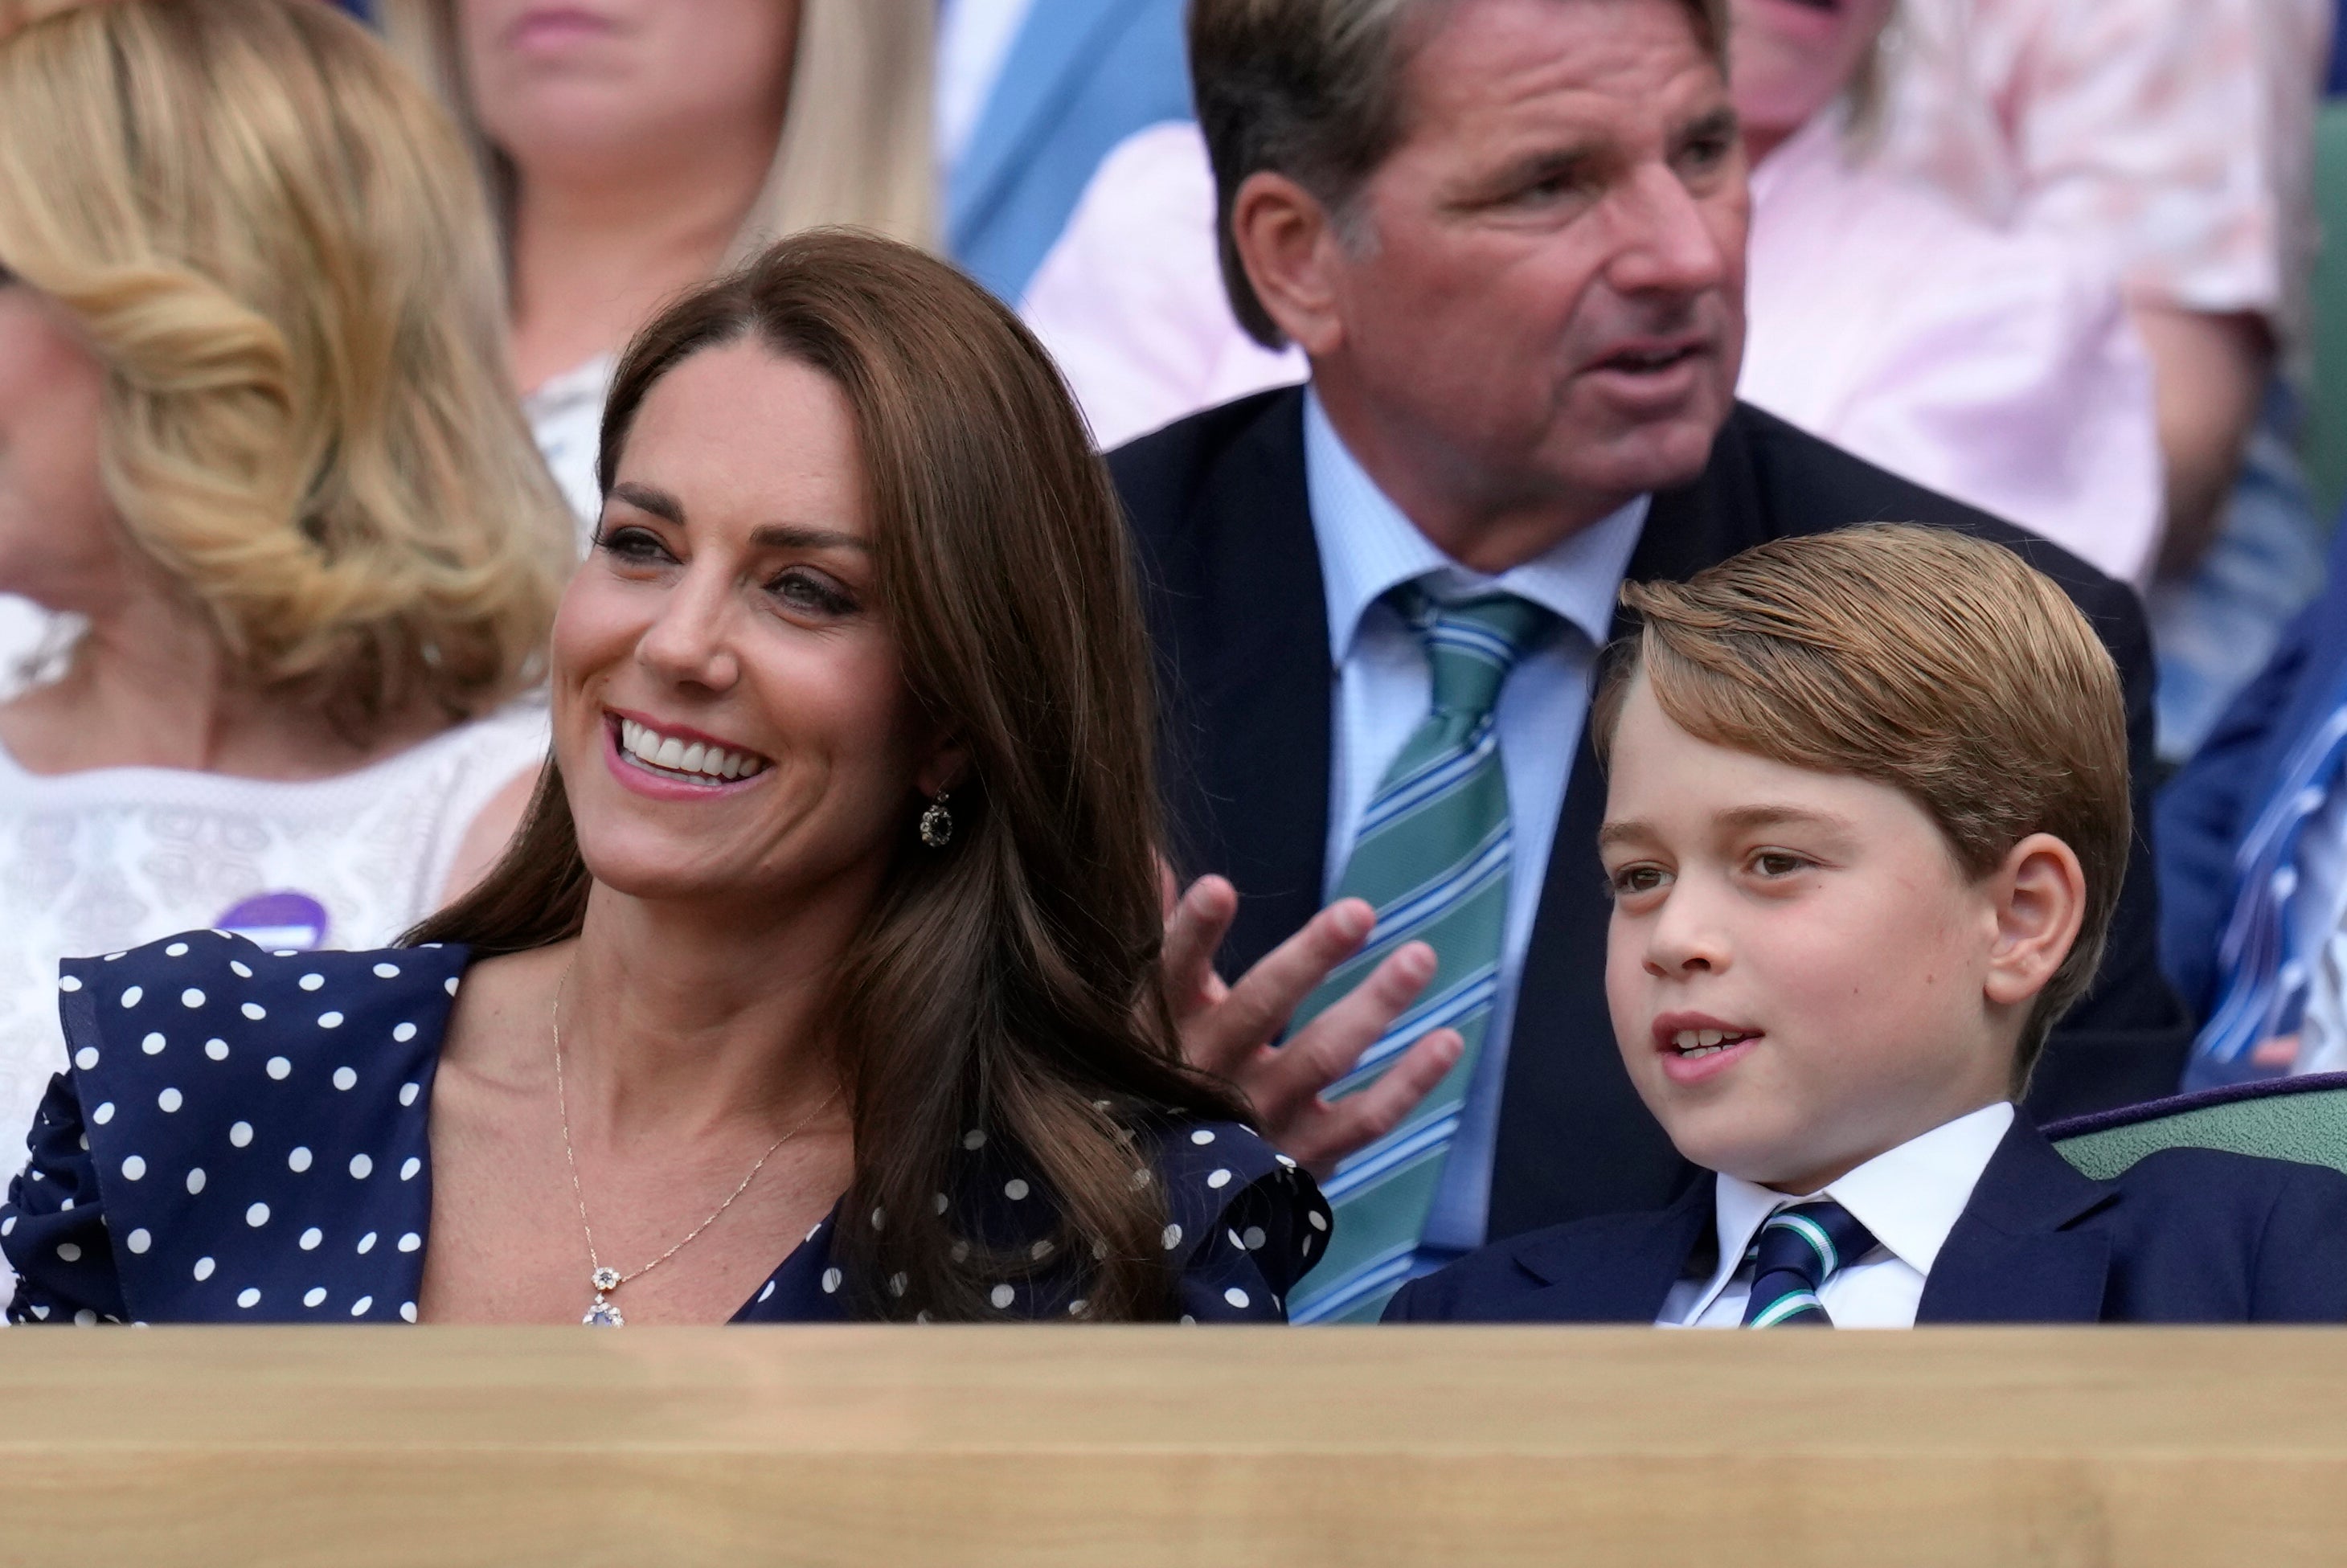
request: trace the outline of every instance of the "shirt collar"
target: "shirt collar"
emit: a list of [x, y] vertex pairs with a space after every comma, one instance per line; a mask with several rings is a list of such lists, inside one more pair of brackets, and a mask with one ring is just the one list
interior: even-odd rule
[[1644, 494], [1600, 521], [1563, 539], [1542, 555], [1495, 578], [1475, 572], [1445, 556], [1387, 497], [1345, 446], [1313, 391], [1307, 389], [1305, 414], [1305, 456], [1308, 504], [1323, 569], [1334, 663], [1341, 665], [1350, 654], [1365, 614], [1397, 586], [1424, 579], [1439, 598], [1458, 598], [1498, 589], [1541, 605], [1581, 630], [1594, 646], [1603, 646], [1610, 630], [1622, 580], [1650, 507], [1651, 497]]
[[[2015, 1115], [2012, 1103], [2001, 1102], [1961, 1116], [1867, 1162], [1809, 1197], [1827, 1196], [1840, 1204], [1873, 1235], [1881, 1246], [1926, 1277]], [[1803, 1201], [1724, 1173], [1717, 1174], [1715, 1203], [1718, 1261], [1702, 1296], [1685, 1321], [1694, 1322], [1735, 1276], [1762, 1224], [1779, 1208]]]

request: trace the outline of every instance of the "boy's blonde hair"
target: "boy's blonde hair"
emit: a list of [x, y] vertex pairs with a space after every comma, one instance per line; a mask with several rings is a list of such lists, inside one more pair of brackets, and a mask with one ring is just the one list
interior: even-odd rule
[[354, 740], [369, 740], [384, 717], [430, 702], [453, 717], [478, 713], [535, 680], [570, 549], [571, 524], [520, 418], [506, 366], [500, 275], [485, 200], [455, 129], [362, 27], [316, 0], [0, 0], [0, 267], [55, 302], [73, 320], [106, 371], [101, 479], [130, 538], [200, 605], [241, 681], [317, 706]]
[[2127, 866], [2132, 826], [2124, 704], [2117, 670], [2090, 625], [2060, 588], [2009, 549], [1945, 529], [1878, 524], [1763, 543], [1686, 581], [1625, 586], [1622, 600], [1644, 627], [1614, 646], [1593, 713], [1593, 737], [1601, 759], [1607, 754], [1624, 696], [1640, 671], [1670, 721], [1697, 739], [1810, 771], [1860, 776], [1901, 790], [1932, 815], [1967, 876], [1986, 876], [2023, 838], [2042, 831], [2067, 843], [2084, 867], [2087, 907], [2078, 939], [2034, 1008], [2020, 1041], [2014, 1080], [2023, 1086], [2054, 1023], [2086, 991], [2096, 971]]

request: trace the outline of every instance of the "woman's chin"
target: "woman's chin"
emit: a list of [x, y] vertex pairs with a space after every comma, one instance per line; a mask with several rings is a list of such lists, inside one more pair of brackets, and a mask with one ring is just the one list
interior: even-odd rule
[[774, 878], [744, 876], [738, 859], [712, 855], [707, 845], [687, 845], [639, 835], [608, 834], [591, 836], [583, 830], [580, 835], [581, 858], [598, 886], [633, 900], [663, 904], [698, 904], [730, 907], [774, 894]]

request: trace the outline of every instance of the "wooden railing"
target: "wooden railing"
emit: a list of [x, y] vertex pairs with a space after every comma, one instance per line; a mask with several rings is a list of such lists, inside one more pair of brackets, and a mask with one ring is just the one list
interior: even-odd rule
[[94, 1329], [0, 1332], [0, 1563], [51, 1564], [722, 1564], [1184, 1565], [1374, 1568], [1388, 1564], [2023, 1566], [2347, 1564], [2347, 1331], [2088, 1329], [1749, 1334], [1558, 1329]]

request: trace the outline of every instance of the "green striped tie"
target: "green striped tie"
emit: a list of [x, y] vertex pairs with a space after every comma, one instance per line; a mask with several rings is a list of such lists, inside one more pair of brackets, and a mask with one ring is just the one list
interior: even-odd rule
[[1878, 1243], [1868, 1228], [1837, 1201], [1824, 1197], [1780, 1208], [1766, 1220], [1747, 1255], [1754, 1276], [1742, 1324], [1747, 1327], [1768, 1327], [1783, 1325], [1833, 1326], [1819, 1295], [1827, 1282], [1844, 1268], [1864, 1257]]
[[1359, 983], [1398, 946], [1425, 940], [1438, 954], [1437, 972], [1419, 999], [1327, 1093], [1334, 1100], [1372, 1085], [1414, 1040], [1438, 1027], [1457, 1030], [1466, 1045], [1457, 1064], [1396, 1130], [1344, 1162], [1323, 1188], [1337, 1218], [1330, 1247], [1288, 1304], [1292, 1322], [1374, 1321], [1393, 1292], [1415, 1273], [1425, 1225], [1453, 1141], [1496, 992], [1509, 894], [1512, 834], [1494, 711], [1504, 681], [1522, 654], [1553, 620], [1549, 611], [1510, 594], [1494, 594], [1445, 606], [1412, 585], [1397, 590], [1396, 601], [1424, 639], [1432, 677], [1432, 710], [1396, 757], [1366, 810], [1337, 894], [1366, 899], [1378, 913], [1372, 943], [1325, 981], [1296, 1012], [1297, 1029]]

